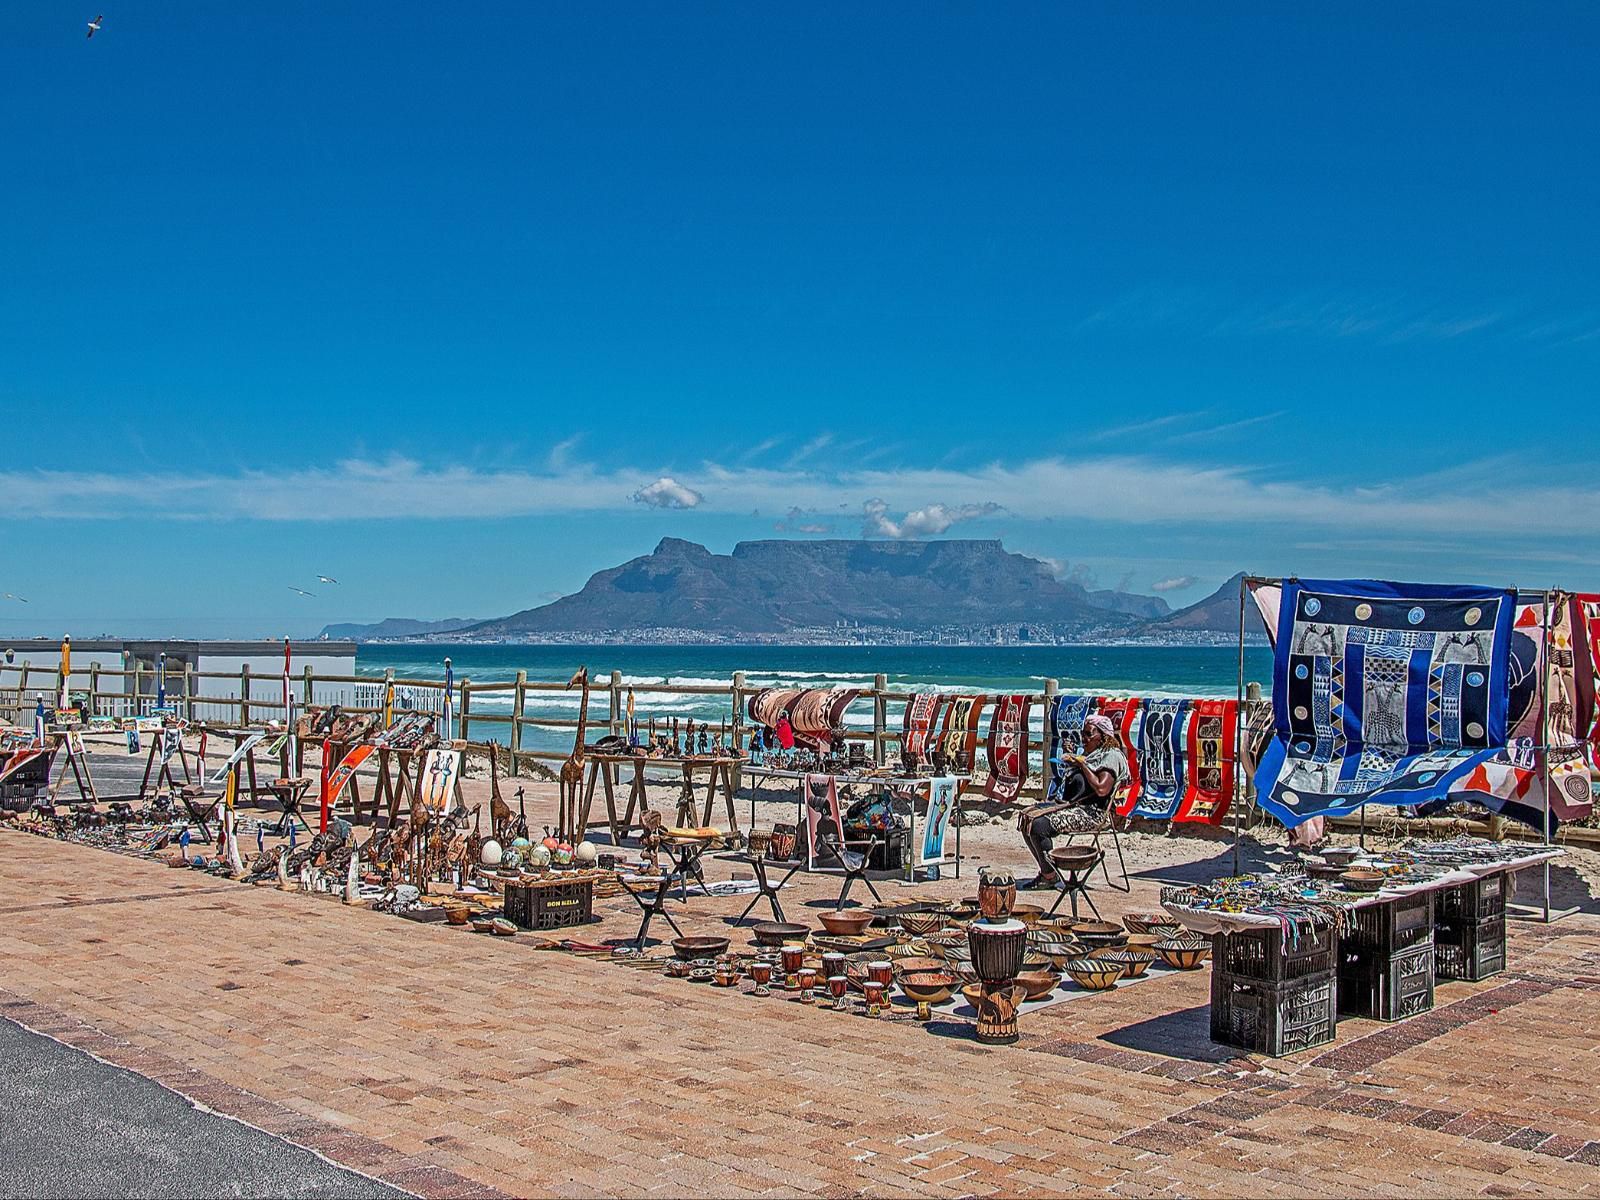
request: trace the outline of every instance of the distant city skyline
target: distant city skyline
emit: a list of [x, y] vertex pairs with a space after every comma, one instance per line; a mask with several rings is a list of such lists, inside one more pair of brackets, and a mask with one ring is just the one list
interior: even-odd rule
[[993, 537], [1085, 584], [1155, 594], [1181, 608], [1243, 571], [1600, 588], [1593, 412], [1600, 369], [1600, 249], [1591, 230], [1599, 186], [1589, 125], [1600, 101], [1600, 13], [1580, 4], [1332, 11], [1088, 9], [1050, 4], [753, 10], [722, 4], [497, 10], [493, 22], [424, 4], [284, 4], [267, 13], [181, 3], [111, 12], [91, 40], [79, 14], [24, 0], [0, 14], [0, 65], [7, 73], [6, 287], [0, 290], [0, 401], [7, 413], [0, 491], [0, 635], [307, 636], [330, 622], [501, 615], [541, 603], [674, 535], [726, 553], [737, 541], [773, 537]]

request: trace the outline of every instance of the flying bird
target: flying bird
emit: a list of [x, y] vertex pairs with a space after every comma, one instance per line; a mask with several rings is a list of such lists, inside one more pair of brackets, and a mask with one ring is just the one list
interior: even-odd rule
[[8, 592], [3, 594], [3, 598], [9, 600], [14, 600], [23, 603], [30, 603], [27, 599]]
[[338, 580], [328, 576], [319, 574], [317, 577], [321, 583], [338, 585]]
[[309, 591], [290, 585], [289, 586], [289, 590], [306, 597], [314, 597], [315, 594]]
[[104, 14], [98, 14], [92, 21], [88, 23], [87, 28], [86, 38], [92, 38], [96, 32], [100, 29], [104, 18]]

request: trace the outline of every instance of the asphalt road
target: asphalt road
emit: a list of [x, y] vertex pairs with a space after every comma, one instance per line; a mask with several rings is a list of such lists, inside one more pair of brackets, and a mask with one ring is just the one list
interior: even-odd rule
[[400, 1197], [408, 1194], [343, 1169], [267, 1133], [195, 1108], [185, 1099], [132, 1072], [106, 1065], [82, 1052], [0, 1019], [0, 1197]]

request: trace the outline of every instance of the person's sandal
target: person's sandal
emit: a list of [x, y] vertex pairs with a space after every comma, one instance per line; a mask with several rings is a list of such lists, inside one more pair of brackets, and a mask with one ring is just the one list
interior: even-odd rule
[[1018, 885], [1018, 890], [1058, 890], [1060, 886], [1060, 877], [1039, 875], [1027, 882]]

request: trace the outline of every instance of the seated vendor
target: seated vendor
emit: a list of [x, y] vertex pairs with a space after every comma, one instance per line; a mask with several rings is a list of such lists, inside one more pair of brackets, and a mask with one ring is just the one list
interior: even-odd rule
[[1053, 836], [1085, 831], [1105, 808], [1112, 794], [1131, 780], [1127, 759], [1118, 741], [1115, 724], [1107, 717], [1099, 713], [1088, 716], [1083, 727], [1084, 754], [1066, 756], [1059, 764], [1060, 775], [1051, 793], [1061, 801], [1027, 808], [1019, 815], [1018, 828], [1039, 866], [1038, 876], [1020, 887], [1024, 889], [1060, 887], [1060, 878], [1048, 857]]

